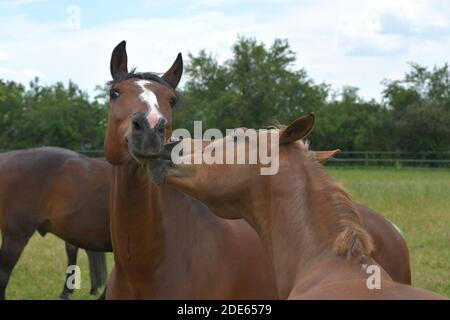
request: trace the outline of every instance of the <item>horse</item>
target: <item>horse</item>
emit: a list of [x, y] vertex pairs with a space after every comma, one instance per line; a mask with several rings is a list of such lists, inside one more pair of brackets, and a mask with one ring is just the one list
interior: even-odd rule
[[210, 212], [202, 203], [171, 187], [159, 187], [150, 182], [144, 163], [146, 158], [150, 158], [160, 152], [165, 142], [171, 135], [172, 108], [176, 105], [178, 97], [176, 89], [181, 77], [183, 67], [181, 53], [172, 65], [162, 76], [151, 73], [128, 72], [126, 50], [124, 41], [116, 45], [111, 57], [110, 68], [113, 79], [110, 83], [110, 105], [104, 144], [104, 156], [113, 166], [112, 172], [110, 202], [111, 234], [114, 259], [115, 263], [107, 285], [106, 299], [277, 299], [275, 279], [270, 261], [255, 231], [244, 221], [230, 221], [219, 218]]
[[[225, 222], [211, 218], [211, 214], [200, 204], [170, 188], [157, 188], [146, 176], [144, 167], [149, 158], [156, 157], [161, 150], [162, 144], [170, 138], [171, 130], [172, 109], [176, 106], [179, 98], [176, 88], [182, 75], [183, 63], [180, 53], [169, 70], [160, 76], [154, 73], [129, 72], [125, 40], [115, 47], [111, 56], [110, 69], [113, 80], [109, 83], [110, 107], [104, 149], [106, 158], [113, 166], [111, 206], [111, 230], [116, 264], [111, 274], [107, 294], [107, 298], [162, 298], [166, 297], [203, 298], [229, 297], [212, 292], [200, 291], [197, 284], [189, 279], [184, 287], [173, 284], [174, 279], [186, 281], [187, 274], [179, 272], [174, 274], [174, 265], [180, 266], [184, 270], [193, 256], [203, 256], [195, 250], [189, 249], [185, 257], [173, 257], [177, 244], [184, 248], [181, 238], [192, 240], [192, 233], [197, 233], [204, 228], [220, 228]], [[380, 244], [384, 244], [377, 252], [382, 260], [393, 259], [385, 263], [395, 266], [392, 270], [399, 281], [410, 282], [409, 258], [406, 245], [403, 238], [397, 232], [383, 217], [367, 208], [366, 212], [374, 226], [382, 226], [374, 229], [379, 235]], [[245, 248], [253, 247], [254, 259], [264, 259], [264, 254], [259, 252], [259, 246], [250, 231], [238, 221], [227, 222], [227, 230], [217, 233], [217, 237], [211, 240], [218, 246], [224, 242], [231, 244], [228, 234], [234, 229], [240, 229], [252, 243], [248, 244], [240, 243]], [[263, 280], [267, 292], [275, 286], [267, 280], [272, 272], [265, 270], [266, 276]], [[182, 220], [186, 225], [194, 224], [195, 228], [187, 230], [180, 225], [180, 216], [173, 211], [183, 211]], [[398, 238], [392, 244], [384, 243], [383, 233], [390, 234]], [[267, 270], [265, 262], [259, 260], [258, 266]], [[263, 298], [273, 298], [277, 294], [265, 294]], [[164, 275], [164, 278], [155, 278], [155, 274]], [[254, 272], [252, 277], [259, 277], [258, 272]], [[221, 260], [216, 257], [212, 264], [216, 263]], [[249, 257], [245, 257], [242, 263], [248, 262]], [[250, 291], [246, 296], [255, 298]], [[261, 290], [256, 289], [260, 297]], [[198, 273], [198, 262], [195, 267]], [[231, 251], [229, 255], [236, 253]]]
[[[2, 241], [0, 252], [0, 299], [5, 299], [5, 292], [11, 273], [28, 241], [36, 230], [44, 237], [49, 232], [64, 240], [69, 265], [76, 264], [78, 248], [85, 248], [89, 261], [91, 280], [91, 294], [96, 294], [97, 290], [106, 283], [107, 277], [105, 251], [112, 251], [109, 229], [109, 175], [112, 167], [104, 161], [91, 159], [66, 149], [51, 147], [38, 148], [8, 152], [0, 154], [0, 226]], [[66, 286], [66, 280], [60, 299], [67, 299], [72, 290]]]
[[[280, 299], [443, 299], [443, 297], [429, 291], [394, 282], [388, 274], [370, 255], [373, 250], [373, 239], [364, 227], [356, 205], [345, 190], [333, 181], [301, 140], [313, 129], [315, 117], [313, 113], [298, 119], [284, 129], [268, 131], [258, 131], [258, 135], [248, 135], [246, 139], [237, 139], [234, 133], [210, 143], [197, 145], [189, 139], [167, 144], [159, 159], [151, 159], [147, 166], [149, 175], [155, 183], [174, 187], [200, 200], [218, 216], [229, 219], [244, 219], [256, 230], [272, 260]], [[262, 145], [273, 155], [271, 165], [275, 163], [278, 170], [271, 174], [262, 174], [262, 168], [267, 169], [267, 164], [260, 161]], [[205, 164], [192, 161], [199, 149], [204, 154], [214, 154], [217, 162]], [[239, 164], [223, 164], [228, 159], [235, 160], [239, 153], [250, 159], [251, 155], [259, 155], [256, 162]], [[178, 157], [175, 164], [172, 153]], [[178, 154], [172, 150], [176, 145]]]

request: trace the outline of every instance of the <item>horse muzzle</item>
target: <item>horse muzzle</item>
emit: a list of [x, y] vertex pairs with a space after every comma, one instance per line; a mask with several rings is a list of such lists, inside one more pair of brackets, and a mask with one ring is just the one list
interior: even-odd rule
[[131, 124], [131, 128], [126, 136], [126, 140], [128, 144], [128, 148], [133, 157], [139, 161], [147, 161], [152, 159], [159, 158], [163, 151], [164, 147], [166, 119], [160, 118], [154, 127], [151, 127], [147, 118], [146, 113], [139, 112], [132, 115]]

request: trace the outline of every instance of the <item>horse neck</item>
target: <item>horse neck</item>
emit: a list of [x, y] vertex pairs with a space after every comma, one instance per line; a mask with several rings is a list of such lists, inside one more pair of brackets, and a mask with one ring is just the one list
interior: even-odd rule
[[332, 265], [346, 261], [338, 256], [334, 249], [334, 244], [338, 234], [338, 218], [336, 214], [336, 205], [332, 200], [328, 190], [328, 178], [322, 173], [314, 169], [315, 164], [303, 155], [303, 161], [299, 161], [299, 154], [295, 154], [291, 163], [296, 163], [295, 167], [284, 174], [279, 174], [272, 178], [270, 192], [254, 209], [251, 220], [272, 257], [280, 296], [285, 299], [297, 284], [303, 281], [308, 282], [308, 277], [320, 265]]
[[[196, 249], [189, 246], [192, 237], [197, 237], [202, 225], [215, 218], [204, 211], [205, 207], [183, 193], [171, 187], [165, 186], [158, 187], [150, 182], [146, 168], [140, 167], [134, 164], [113, 167], [113, 174], [111, 204], [111, 228], [114, 253], [117, 259], [123, 263], [139, 268], [141, 273], [151, 274], [156, 268], [169, 265], [175, 260], [179, 261], [186, 258], [185, 254], [180, 256], [179, 251]], [[139, 258], [138, 262], [132, 262], [135, 258]], [[191, 214], [192, 210], [196, 210], [196, 214]]]
[[151, 256], [153, 266], [147, 263], [144, 267], [151, 271], [152, 267], [156, 268], [163, 255], [164, 241], [164, 234], [163, 217], [160, 206], [157, 187], [152, 186], [146, 173], [146, 169], [133, 163], [119, 166], [114, 166], [113, 170], [111, 202], [111, 227], [113, 246], [119, 260], [127, 259], [127, 263], [132, 263], [134, 257]]

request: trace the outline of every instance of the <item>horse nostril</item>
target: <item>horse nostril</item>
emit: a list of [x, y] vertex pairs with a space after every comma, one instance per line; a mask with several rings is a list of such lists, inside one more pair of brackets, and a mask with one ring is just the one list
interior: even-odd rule
[[142, 130], [142, 126], [138, 123], [140, 122], [134, 120], [133, 122], [132, 120], [132, 125], [134, 130], [137, 131], [138, 131]]
[[165, 129], [165, 124], [168, 122], [164, 119], [162, 117], [158, 123], [157, 122], [156, 128], [155, 128], [158, 133], [163, 134]]
[[129, 142], [128, 138], [126, 135], [124, 138], [124, 141], [127, 145]]

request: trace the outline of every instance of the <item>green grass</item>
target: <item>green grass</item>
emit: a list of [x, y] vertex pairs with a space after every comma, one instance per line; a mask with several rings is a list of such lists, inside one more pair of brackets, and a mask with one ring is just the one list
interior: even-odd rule
[[[44, 299], [49, 300], [58, 298], [62, 290], [65, 279], [65, 273], [67, 266], [67, 260], [64, 246], [64, 242], [55, 236], [48, 234], [43, 238], [36, 233], [30, 240], [13, 272], [6, 294], [8, 299]], [[96, 299], [97, 296], [93, 296], [89, 294], [90, 288], [90, 280], [87, 256], [84, 250], [80, 250], [78, 256], [77, 264], [81, 270], [81, 290], [75, 290], [70, 299]], [[111, 270], [113, 263], [112, 253], [108, 253], [108, 270]]]
[[[450, 170], [400, 169], [371, 169], [329, 168], [328, 170], [335, 179], [341, 182], [352, 195], [354, 199], [382, 213], [402, 229], [409, 245], [413, 276], [413, 284], [450, 297]], [[14, 271], [7, 292], [7, 299], [57, 299], [61, 291], [65, 275], [66, 261], [64, 243], [52, 235], [42, 238], [36, 234], [31, 240]], [[82, 271], [82, 288], [73, 294], [72, 299], [94, 299], [89, 294], [89, 279], [86, 254], [80, 250], [78, 263]], [[108, 255], [108, 270], [112, 267], [112, 254]]]
[[427, 289], [450, 297], [450, 170], [404, 169], [350, 169], [328, 168], [329, 173], [337, 180], [341, 182], [355, 200], [368, 206], [383, 214], [403, 230], [410, 251], [413, 285]]

